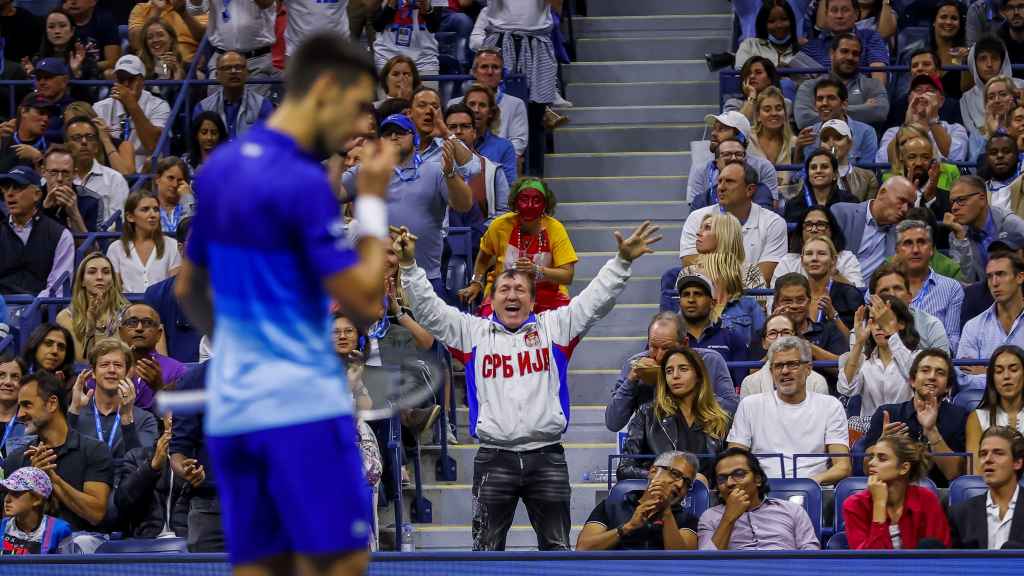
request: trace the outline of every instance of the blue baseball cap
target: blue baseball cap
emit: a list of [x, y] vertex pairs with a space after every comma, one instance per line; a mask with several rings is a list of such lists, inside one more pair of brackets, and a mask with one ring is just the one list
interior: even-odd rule
[[27, 166], [16, 166], [6, 173], [0, 175], [0, 183], [10, 181], [16, 183], [21, 187], [28, 186], [42, 187], [41, 177], [31, 168]]
[[403, 114], [392, 114], [384, 119], [380, 124], [379, 129], [379, 133], [383, 135], [386, 127], [390, 125], [399, 127], [405, 132], [413, 134], [414, 148], [418, 149], [419, 145], [419, 135], [414, 124], [410, 118]]
[[47, 74], [52, 76], [69, 75], [70, 71], [66, 63], [62, 58], [56, 57], [46, 57], [37, 61], [34, 66], [33, 75], [37, 75], [41, 73]]

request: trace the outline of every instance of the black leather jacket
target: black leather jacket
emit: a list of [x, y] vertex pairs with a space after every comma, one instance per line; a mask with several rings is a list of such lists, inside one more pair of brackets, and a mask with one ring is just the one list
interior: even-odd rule
[[[659, 420], [655, 415], [653, 401], [642, 405], [630, 421], [628, 427], [628, 437], [623, 448], [623, 454], [660, 454], [667, 451], [685, 451], [697, 455], [701, 461], [700, 472], [709, 478], [713, 465], [713, 457], [700, 457], [704, 455], [715, 455], [725, 449], [725, 438], [717, 439], [702, 432], [703, 444], [696, 446], [683, 446], [680, 431], [680, 422], [678, 416], [668, 416]], [[617, 470], [617, 479], [647, 478], [652, 461], [622, 458]], [[694, 428], [700, 430], [699, 421]]]

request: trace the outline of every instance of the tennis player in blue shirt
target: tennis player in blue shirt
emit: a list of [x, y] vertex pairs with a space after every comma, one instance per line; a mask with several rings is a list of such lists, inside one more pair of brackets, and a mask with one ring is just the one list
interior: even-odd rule
[[385, 247], [388, 231], [384, 198], [398, 154], [387, 141], [364, 151], [355, 210], [358, 226], [350, 241], [320, 158], [340, 148], [349, 137], [358, 114], [374, 96], [375, 72], [369, 56], [332, 33], [312, 35], [290, 58], [285, 82], [286, 98], [267, 122], [217, 150], [200, 172], [194, 184], [203, 201], [196, 215], [175, 291], [194, 324], [213, 337], [213, 354], [207, 378], [208, 402], [205, 423], [212, 464], [218, 480], [226, 539], [235, 574], [361, 574], [367, 566], [371, 510], [355, 435], [352, 404], [342, 365], [330, 346], [329, 296], [337, 300], [348, 313], [367, 317], [383, 298]]

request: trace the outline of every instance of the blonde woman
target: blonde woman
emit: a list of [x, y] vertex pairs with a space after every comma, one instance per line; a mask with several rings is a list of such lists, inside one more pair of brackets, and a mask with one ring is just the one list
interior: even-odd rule
[[[696, 454], [717, 454], [725, 448], [724, 442], [730, 426], [730, 418], [717, 402], [705, 365], [698, 353], [689, 348], [675, 348], [667, 351], [661, 361], [653, 400], [641, 406], [629, 423], [627, 439], [623, 449], [623, 454], [659, 454], [666, 451], [685, 451]], [[618, 478], [646, 478], [650, 467], [649, 462], [623, 458], [617, 471]], [[701, 466], [704, 482], [711, 469], [712, 459], [706, 459]]]
[[801, 254], [802, 274], [808, 278], [811, 292], [810, 320], [816, 322], [827, 320], [834, 321], [841, 332], [848, 337], [857, 310], [863, 303], [863, 297], [860, 291], [838, 271], [838, 251], [831, 239], [824, 236], [816, 236], [804, 242]]
[[[789, 121], [784, 95], [776, 86], [770, 86], [759, 93], [754, 103], [755, 114], [751, 144], [748, 153], [755, 154], [759, 153], [776, 165], [785, 164], [799, 164], [802, 160], [802, 151], [796, 144], [796, 136]], [[799, 180], [796, 173], [791, 171], [779, 171], [777, 176], [780, 196], [790, 200], [799, 190]]]
[[122, 288], [119, 276], [114, 273], [113, 263], [100, 252], [92, 252], [86, 256], [78, 266], [73, 280], [71, 301], [70, 305], [59, 312], [56, 318], [57, 324], [66, 329], [72, 334], [76, 352], [76, 361], [83, 362], [87, 359], [95, 340], [116, 335], [120, 316], [122, 312], [129, 304], [122, 294]]

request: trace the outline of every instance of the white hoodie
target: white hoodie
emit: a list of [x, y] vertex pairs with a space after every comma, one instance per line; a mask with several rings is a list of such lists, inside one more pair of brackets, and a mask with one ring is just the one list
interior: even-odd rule
[[[975, 53], [976, 46], [971, 46], [968, 57], [968, 66], [974, 81], [974, 86], [968, 91], [963, 94], [960, 100], [960, 105], [963, 124], [968, 131], [969, 137], [984, 137], [985, 117], [984, 94], [984, 84], [980, 79], [976, 64]], [[1012, 64], [1004, 46], [1002, 65], [998, 75], [1013, 77]], [[1024, 80], [1013, 78], [1018, 88], [1024, 88]]]
[[469, 409], [469, 431], [483, 446], [518, 451], [532, 450], [560, 442], [569, 420], [569, 393], [567, 381], [569, 359], [580, 338], [599, 320], [612, 310], [630, 275], [630, 263], [617, 256], [605, 264], [591, 283], [566, 306], [531, 316], [518, 330], [510, 331], [494, 316], [483, 318], [464, 313], [446, 304], [435, 293], [423, 269], [416, 266], [401, 267], [402, 284], [417, 322], [449, 348], [453, 355], [465, 364]]

